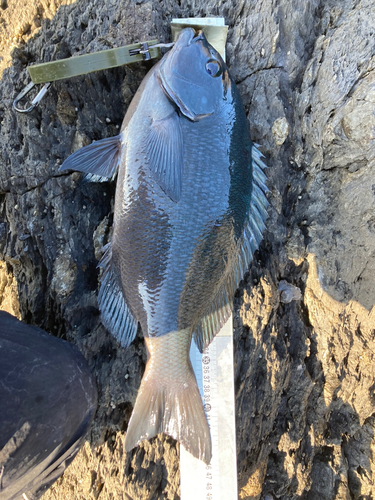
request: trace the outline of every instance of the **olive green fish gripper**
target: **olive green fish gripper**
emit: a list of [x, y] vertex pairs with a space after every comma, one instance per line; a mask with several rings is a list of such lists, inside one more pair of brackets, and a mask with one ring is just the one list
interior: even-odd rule
[[[159, 44], [157, 39], [116, 48], [44, 63], [32, 65], [27, 68], [32, 81], [19, 93], [13, 103], [13, 108], [17, 111], [23, 113], [27, 113], [33, 110], [37, 106], [48, 90], [50, 86], [51, 82], [86, 74], [97, 71], [108, 69], [135, 62], [156, 58], [160, 56], [160, 47], [168, 47], [172, 44]], [[30, 108], [22, 109], [17, 106], [18, 102], [37, 84], [45, 84], [37, 95], [32, 101]]]

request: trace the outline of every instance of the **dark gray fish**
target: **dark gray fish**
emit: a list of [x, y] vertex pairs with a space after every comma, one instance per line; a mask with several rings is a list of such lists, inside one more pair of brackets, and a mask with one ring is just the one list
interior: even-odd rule
[[98, 300], [104, 325], [125, 348], [133, 341], [140, 322], [145, 338], [148, 360], [125, 440], [126, 451], [162, 431], [180, 441], [189, 452], [208, 463], [211, 458], [211, 442], [209, 429], [189, 357], [192, 336], [201, 351], [209, 344], [231, 313], [234, 293], [262, 238], [267, 210], [265, 178], [261, 155], [251, 142], [248, 124], [238, 91], [223, 60], [201, 33], [188, 28], [183, 30], [174, 46], [146, 76], [128, 110], [119, 136], [96, 142], [80, 150], [67, 159], [61, 169], [72, 169], [89, 173], [95, 181], [112, 177], [119, 166], [115, 203], [113, 236], [102, 261], [103, 272]]

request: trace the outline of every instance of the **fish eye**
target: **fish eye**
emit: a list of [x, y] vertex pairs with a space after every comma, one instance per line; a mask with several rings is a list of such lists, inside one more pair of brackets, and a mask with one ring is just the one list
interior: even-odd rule
[[207, 63], [206, 64], [206, 70], [209, 75], [213, 77], [217, 77], [222, 74], [222, 70], [221, 66], [217, 60], [213, 59], [209, 59]]

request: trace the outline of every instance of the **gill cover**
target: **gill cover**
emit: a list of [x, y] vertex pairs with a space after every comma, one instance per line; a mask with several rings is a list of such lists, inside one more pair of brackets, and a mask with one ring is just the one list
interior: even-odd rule
[[161, 62], [158, 74], [159, 81], [165, 93], [178, 107], [185, 116], [194, 121], [198, 120], [215, 112], [221, 102], [226, 96], [226, 88], [229, 78], [226, 66], [219, 53], [208, 44], [203, 32], [196, 33], [191, 27], [182, 30], [174, 46]]

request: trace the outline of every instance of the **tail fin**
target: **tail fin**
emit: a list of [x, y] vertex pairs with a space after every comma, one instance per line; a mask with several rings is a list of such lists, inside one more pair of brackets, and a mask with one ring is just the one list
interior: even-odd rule
[[133, 412], [129, 424], [125, 440], [125, 450], [129, 451], [145, 439], [149, 439], [160, 433], [165, 433], [176, 439], [195, 457], [209, 464], [211, 459], [211, 441], [210, 432], [194, 373], [188, 358], [189, 369], [180, 380], [171, 377], [168, 381], [154, 370], [151, 363], [147, 364], [146, 371], [140, 387]]

